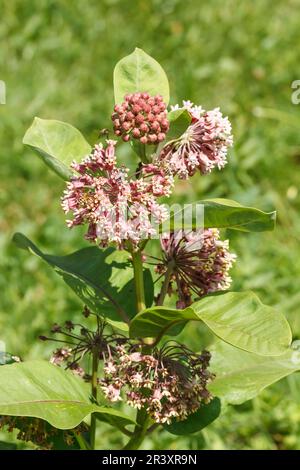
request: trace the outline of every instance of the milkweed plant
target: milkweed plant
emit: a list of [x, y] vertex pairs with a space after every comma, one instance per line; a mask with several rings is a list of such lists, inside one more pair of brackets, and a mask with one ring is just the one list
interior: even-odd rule
[[[45, 449], [96, 449], [96, 429], [104, 422], [124, 435], [124, 449], [138, 449], [148, 435], [156, 429], [176, 435], [196, 433], [216, 420], [227, 404], [240, 404], [252, 398], [270, 384], [300, 369], [300, 354], [292, 343], [291, 330], [283, 314], [263, 304], [253, 292], [231, 292], [230, 270], [237, 259], [230, 249], [228, 240], [223, 240], [219, 230], [224, 228], [246, 232], [259, 232], [274, 229], [275, 212], [266, 212], [225, 199], [207, 199], [183, 205], [168, 203], [180, 179], [192, 181], [193, 175], [200, 174], [203, 178], [212, 171], [217, 172], [227, 164], [228, 151], [233, 144], [231, 124], [219, 109], [207, 110], [189, 100], [169, 107], [169, 86], [167, 76], [159, 64], [142, 50], [137, 50], [120, 60], [114, 70], [114, 106], [107, 129], [100, 131], [99, 140], [92, 148], [74, 126], [58, 121], [35, 118], [24, 138], [24, 143], [37, 151], [43, 162], [66, 182], [61, 202], [68, 228], [85, 227], [86, 247], [64, 256], [46, 254], [20, 232], [14, 235], [16, 246], [42, 258], [82, 300], [82, 321], [79, 325], [72, 318], [62, 324], [59, 320], [39, 340], [56, 342], [50, 360], [23, 361], [9, 353], [1, 353], [0, 384], [0, 427], [7, 431], [18, 430], [18, 438]], [[196, 351], [176, 339], [188, 322], [201, 322], [203, 328], [194, 330], [193, 344], [200, 344]], [[203, 349], [203, 340], [197, 335], [206, 328], [216, 337], [210, 347]], [[127, 168], [119, 154], [119, 146], [127, 144], [130, 152], [131, 168]]]

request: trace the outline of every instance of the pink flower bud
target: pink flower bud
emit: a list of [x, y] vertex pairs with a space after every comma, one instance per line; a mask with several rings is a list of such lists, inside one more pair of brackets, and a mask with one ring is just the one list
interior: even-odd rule
[[128, 142], [130, 139], [130, 138], [129, 134], [126, 134], [122, 136], [122, 138], [124, 142]]
[[169, 121], [166, 119], [162, 119], [161, 122], [161, 126], [163, 130], [167, 130], [169, 127]]
[[158, 137], [157, 136], [156, 134], [149, 134], [148, 139], [149, 137], [150, 142], [153, 143], [157, 142]]
[[157, 137], [158, 141], [161, 142], [165, 140], [166, 135], [163, 133], [159, 133]]
[[140, 137], [140, 130], [138, 128], [134, 128], [132, 131], [133, 138], [134, 137], [136, 138]]
[[155, 99], [153, 98], [149, 98], [148, 103], [151, 107], [155, 105]]
[[147, 124], [146, 123], [142, 123], [139, 128], [140, 128], [141, 131], [145, 133], [147, 133], [149, 130], [149, 128]]
[[135, 116], [134, 115], [131, 111], [129, 111], [126, 116], [127, 120], [131, 120], [130, 121], [134, 119]]
[[160, 106], [155, 105], [152, 107], [152, 111], [155, 115], [156, 114], [160, 113]]
[[141, 107], [136, 104], [132, 107], [132, 112], [136, 115], [142, 111]]
[[148, 140], [146, 136], [142, 136], [140, 139], [140, 142], [143, 144], [147, 144]]
[[137, 93], [135, 94], [133, 94], [130, 101], [131, 101], [132, 104], [134, 104], [138, 102], [139, 101], [139, 97]]
[[156, 131], [160, 128], [160, 126], [158, 122], [156, 121], [154, 121], [151, 125], [151, 130]]
[[122, 129], [126, 131], [127, 131], [129, 130], [131, 126], [129, 122], [124, 122], [122, 125]]
[[150, 113], [149, 113], [147, 117], [148, 122], [150, 122], [150, 123], [154, 121], [155, 119], [155, 118], [154, 114]]
[[143, 100], [148, 100], [149, 98], [149, 94], [147, 92], [143, 92], [145, 93], [142, 93], [142, 96]]
[[151, 106], [145, 102], [142, 107], [143, 107], [143, 109], [146, 114], [150, 112], [151, 110]]
[[136, 123], [140, 124], [144, 122], [144, 116], [142, 114], [138, 114], [135, 119]]

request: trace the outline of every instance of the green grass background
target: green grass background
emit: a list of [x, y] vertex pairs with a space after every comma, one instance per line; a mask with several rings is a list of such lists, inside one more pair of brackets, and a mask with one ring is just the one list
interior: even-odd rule
[[[232, 0], [212, 0], [208, 2], [196, 0], [60, 0], [1, 0], [0, 41], [0, 77], [7, 85], [7, 104], [0, 106], [0, 251], [0, 340], [5, 341], [8, 350], [25, 358], [48, 358], [48, 345], [38, 343], [36, 337], [48, 330], [51, 323], [79, 315], [80, 303], [55, 274], [36, 258], [16, 249], [10, 241], [14, 231], [22, 231], [47, 251], [64, 254], [86, 245], [79, 230], [67, 231], [59, 200], [65, 184], [47, 169], [38, 158], [22, 145], [22, 137], [35, 115], [67, 121], [80, 129], [94, 143], [100, 128], [107, 126], [113, 103], [112, 73], [115, 62], [138, 46], [154, 56], [165, 68], [170, 80], [172, 104], [188, 98], [208, 109], [219, 106], [232, 122], [235, 141], [226, 170], [178, 184], [177, 199], [191, 201], [201, 197], [226, 197], [267, 210], [275, 206], [279, 212], [276, 232], [259, 234], [227, 233], [238, 259], [233, 275], [235, 289], [254, 289], [263, 300], [285, 313], [291, 324], [295, 338], [300, 338], [300, 277], [299, 222], [300, 107], [291, 103], [291, 82], [300, 78], [300, 33], [299, 0], [256, 0], [251, 2]], [[145, 449], [300, 449], [300, 381], [296, 375], [269, 388], [254, 400], [239, 407], [229, 407], [218, 421], [201, 433], [184, 439], [157, 431], [145, 443]], [[98, 436], [99, 448], [117, 448], [123, 438], [103, 424]], [[195, 347], [201, 345], [195, 326], [185, 332]]]

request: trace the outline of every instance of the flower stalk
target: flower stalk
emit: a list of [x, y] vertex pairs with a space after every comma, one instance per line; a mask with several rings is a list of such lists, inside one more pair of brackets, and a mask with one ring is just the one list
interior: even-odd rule
[[133, 435], [126, 445], [124, 446], [123, 450], [136, 450], [139, 448], [143, 441], [147, 433], [147, 428], [149, 421], [149, 417], [146, 412], [145, 408], [143, 408], [137, 411], [136, 422], [137, 422]]
[[[99, 355], [98, 357], [99, 352], [97, 347], [96, 346], [93, 352], [92, 363], [92, 369], [91, 388], [92, 396], [94, 401], [97, 402], [97, 394], [98, 382], [97, 378], [98, 370]], [[95, 448], [96, 432], [96, 428], [97, 422], [96, 417], [94, 413], [91, 414], [90, 436], [90, 445], [92, 450], [96, 449]]]
[[132, 255], [132, 261], [134, 272], [135, 287], [136, 299], [136, 307], [137, 313], [145, 309], [146, 305], [145, 304], [145, 292], [144, 288], [143, 269], [142, 255], [141, 251], [134, 252], [133, 250]]
[[172, 274], [173, 274], [174, 266], [174, 262], [175, 261], [171, 260], [168, 263], [166, 273], [165, 271], [164, 279], [159, 296], [157, 302], [157, 306], [162, 306], [164, 302], [166, 296], [168, 292], [170, 282]]

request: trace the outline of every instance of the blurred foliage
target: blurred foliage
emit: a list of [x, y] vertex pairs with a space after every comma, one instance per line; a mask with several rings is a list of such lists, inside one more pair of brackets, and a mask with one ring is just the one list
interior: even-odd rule
[[[0, 179], [1, 183], [0, 256], [0, 339], [6, 342], [7, 350], [24, 358], [48, 357], [50, 345], [38, 344], [37, 336], [47, 331], [52, 322], [79, 316], [80, 303], [48, 267], [11, 244], [12, 232], [22, 231], [48, 252], [65, 254], [85, 246], [81, 230], [67, 231], [59, 200], [65, 184], [47, 169], [31, 151], [22, 146], [22, 138], [34, 116], [64, 120], [79, 128], [91, 143], [95, 142], [100, 128], [107, 127], [113, 102], [112, 75], [114, 64], [136, 46], [143, 48], [162, 64], [171, 80], [171, 104], [188, 98], [208, 109], [219, 106], [232, 122], [236, 145], [225, 170], [177, 184], [177, 198], [183, 202], [204, 197], [226, 197], [267, 210], [275, 206], [278, 210], [278, 224], [275, 232], [260, 234], [226, 233], [239, 258], [233, 273], [234, 289], [254, 289], [264, 302], [276, 306], [287, 315], [296, 338], [300, 337], [299, 293], [300, 267], [299, 234], [300, 141], [299, 137], [300, 107], [291, 104], [291, 82], [299, 78], [298, 44], [300, 24], [298, 0], [256, 0], [252, 2], [181, 0], [89, 0], [1, 0], [0, 37], [1, 41], [0, 78], [7, 83], [7, 105], [0, 105]], [[226, 410], [220, 419], [202, 433], [186, 438], [180, 438], [158, 431], [145, 442], [144, 448], [198, 449], [300, 449], [300, 380], [295, 376], [270, 388], [252, 402]], [[104, 424], [99, 432], [99, 445], [103, 448], [118, 447], [123, 438]], [[193, 325], [182, 334], [199, 349], [200, 328]], [[120, 148], [120, 153], [127, 160], [132, 157]]]

